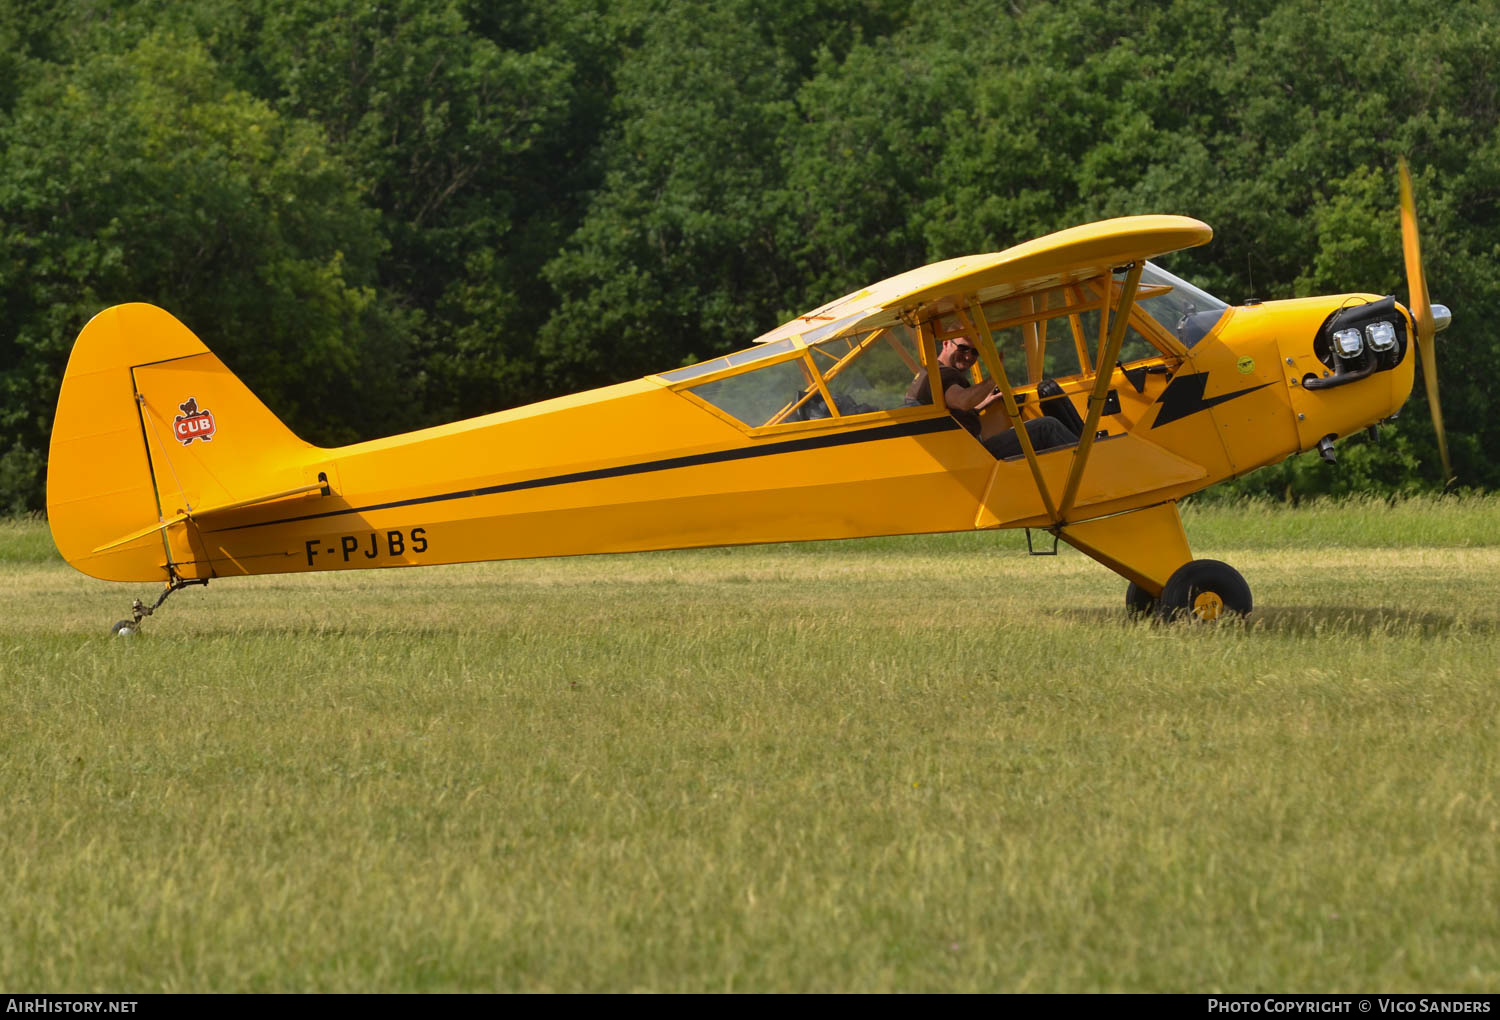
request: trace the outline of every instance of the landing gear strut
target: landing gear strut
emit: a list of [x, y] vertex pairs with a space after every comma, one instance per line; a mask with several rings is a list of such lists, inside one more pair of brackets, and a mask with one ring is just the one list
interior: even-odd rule
[[172, 593], [188, 586], [208, 584], [209, 578], [193, 579], [182, 579], [173, 572], [166, 588], [152, 606], [147, 607], [138, 599], [133, 601], [131, 619], [117, 621], [111, 628], [111, 634], [115, 636], [133, 636], [138, 632], [141, 621], [146, 617], [152, 615], [166, 600]]

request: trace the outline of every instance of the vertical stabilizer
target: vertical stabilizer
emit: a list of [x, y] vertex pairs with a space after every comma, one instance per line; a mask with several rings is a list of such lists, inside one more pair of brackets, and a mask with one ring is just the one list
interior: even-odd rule
[[88, 323], [74, 345], [62, 384], [49, 452], [47, 506], [52, 536], [64, 558], [77, 569], [101, 579], [141, 581], [212, 575], [207, 565], [194, 557], [190, 524], [144, 533], [122, 543], [117, 540], [201, 507], [221, 505], [302, 484], [319, 451], [295, 437], [180, 321], [161, 309], [144, 303], [107, 308]]

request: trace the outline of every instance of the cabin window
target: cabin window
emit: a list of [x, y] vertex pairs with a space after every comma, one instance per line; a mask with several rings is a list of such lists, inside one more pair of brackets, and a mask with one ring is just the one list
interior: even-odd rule
[[[1163, 353], [1137, 330], [1133, 324], [1127, 324], [1117, 361], [1122, 364], [1130, 364], [1137, 361], [1160, 357]], [[1099, 353], [1099, 314], [1096, 310], [1083, 313], [1078, 317], [1084, 334], [1088, 341], [1091, 358]]]
[[[863, 331], [805, 346], [800, 356], [692, 386], [687, 391], [751, 428], [894, 411], [904, 407], [905, 394], [917, 374], [923, 370], [918, 339], [909, 327], [898, 325]], [[698, 371], [679, 370], [664, 379], [691, 378]], [[713, 371], [723, 370], [728, 359], [720, 359]], [[694, 370], [709, 371], [705, 366], [693, 366]]]
[[757, 427], [782, 420], [798, 399], [812, 384], [804, 360], [800, 358], [781, 362], [694, 386], [690, 392], [748, 426]]
[[[1082, 374], [1091, 362], [1088, 350], [1097, 345], [1098, 294], [1076, 286], [1065, 286], [1027, 295], [983, 302], [984, 320], [989, 327], [1009, 380], [1016, 386], [1034, 385], [1044, 378], [1065, 378]], [[971, 320], [968, 308], [941, 317], [933, 324], [937, 341], [959, 337], [976, 339], [980, 332]], [[975, 366], [976, 377], [989, 371], [982, 361]], [[1094, 323], [1094, 333], [1089, 333], [1089, 322]]]
[[1078, 348], [1068, 316], [1061, 316], [993, 330], [992, 334], [1009, 379], [1016, 385], [1033, 385], [1045, 378], [1065, 378], [1082, 373]]
[[809, 355], [834, 401], [840, 416], [893, 410], [904, 406], [905, 394], [917, 374], [923, 370], [915, 338], [906, 326], [897, 326], [859, 333], [809, 346]]

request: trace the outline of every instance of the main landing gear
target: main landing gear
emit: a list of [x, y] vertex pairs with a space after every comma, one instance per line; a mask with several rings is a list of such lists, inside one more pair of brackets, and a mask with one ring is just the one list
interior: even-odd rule
[[193, 579], [181, 579], [174, 572], [165, 590], [152, 606], [147, 607], [138, 599], [133, 601], [131, 619], [117, 621], [111, 628], [111, 635], [125, 637], [133, 636], [138, 632], [142, 620], [156, 611], [172, 593], [188, 586], [208, 584], [209, 578]]
[[1217, 560], [1193, 559], [1176, 503], [1171, 501], [1122, 513], [1049, 528], [1055, 535], [1130, 581], [1126, 593], [1126, 608], [1138, 618], [1149, 614], [1164, 622], [1184, 618], [1207, 621], [1251, 613], [1252, 601], [1249, 586], [1236, 570]]
[[1223, 562], [1204, 559], [1190, 561], [1175, 571], [1164, 586], [1160, 598], [1155, 598], [1133, 582], [1128, 585], [1126, 593], [1126, 607], [1134, 615], [1141, 616], [1150, 613], [1160, 620], [1169, 622], [1180, 619], [1214, 621], [1230, 615], [1248, 615], [1254, 606], [1249, 586], [1238, 572]]

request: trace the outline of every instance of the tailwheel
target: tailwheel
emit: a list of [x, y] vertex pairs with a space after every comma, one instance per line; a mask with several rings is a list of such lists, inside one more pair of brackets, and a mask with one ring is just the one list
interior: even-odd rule
[[1176, 570], [1165, 584], [1156, 612], [1158, 618], [1167, 621], [1182, 619], [1213, 621], [1232, 615], [1246, 615], [1251, 612], [1253, 603], [1249, 586], [1238, 572], [1226, 564], [1215, 560], [1193, 560]]
[[159, 609], [171, 594], [185, 587], [196, 585], [207, 585], [210, 578], [188, 579], [180, 578], [173, 567], [167, 586], [155, 603], [148, 607], [139, 599], [133, 600], [131, 619], [118, 621], [111, 628], [112, 636], [131, 637], [139, 632], [142, 620]]
[[1154, 613], [1158, 605], [1158, 599], [1147, 591], [1133, 582], [1129, 582], [1126, 591], [1125, 600], [1128, 613], [1133, 617], [1143, 617]]

